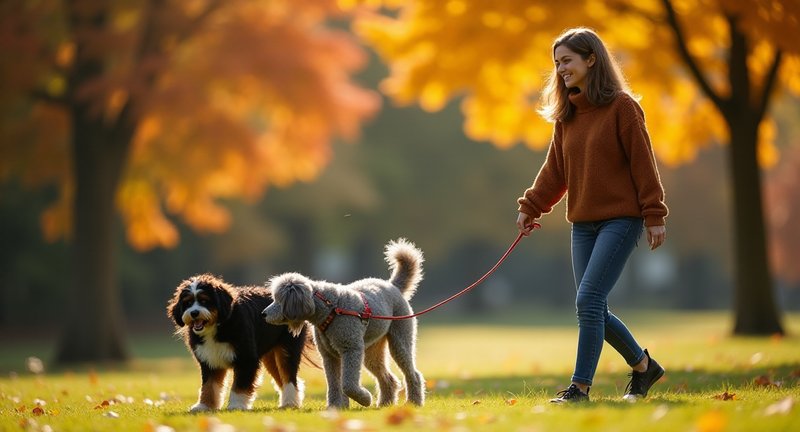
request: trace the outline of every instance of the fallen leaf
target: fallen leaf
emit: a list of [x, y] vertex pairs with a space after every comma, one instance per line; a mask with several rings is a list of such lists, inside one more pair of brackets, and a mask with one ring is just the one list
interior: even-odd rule
[[110, 411], [103, 413], [104, 418], [105, 417], [116, 419], [120, 417], [121, 416], [117, 413], [113, 411]]
[[40, 406], [36, 406], [36, 407], [32, 409], [32, 414], [35, 416], [40, 416], [45, 414], [45, 410]]
[[776, 386], [776, 385], [768, 375], [761, 375], [757, 377], [756, 377], [753, 382], [755, 386], [764, 387], [771, 387]]
[[512, 399], [514, 398], [505, 400], [506, 405], [511, 406], [513, 406], [517, 404], [517, 399]]
[[724, 393], [713, 396], [714, 399], [726, 401], [735, 399], [735, 393], [728, 393], [726, 390]]
[[766, 416], [770, 416], [778, 414], [787, 414], [794, 408], [795, 402], [793, 398], [789, 396], [771, 405], [766, 408], [764, 413]]
[[357, 419], [347, 419], [341, 423], [341, 430], [346, 431], [361, 431], [366, 430], [366, 424], [363, 420]]
[[397, 425], [401, 424], [407, 420], [411, 418], [412, 414], [411, 410], [405, 407], [401, 407], [393, 410], [386, 415], [386, 420], [387, 424], [393, 425]]
[[481, 404], [481, 401], [479, 400], [474, 400], [472, 403], [472, 405], [477, 405]]

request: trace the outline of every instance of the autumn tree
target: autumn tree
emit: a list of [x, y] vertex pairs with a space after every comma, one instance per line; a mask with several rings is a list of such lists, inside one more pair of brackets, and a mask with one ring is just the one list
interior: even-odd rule
[[345, 18], [334, 0], [115, 0], [10, 0], [0, 3], [0, 116], [2, 135], [0, 146], [0, 181], [18, 178], [26, 187], [56, 186], [59, 200], [42, 215], [41, 222], [46, 239], [71, 241], [74, 273], [68, 293], [69, 307], [59, 321], [63, 328], [56, 359], [65, 362], [126, 359], [128, 354], [113, 253], [115, 220], [120, 214], [129, 243], [138, 250], [172, 246], [179, 242], [176, 218], [199, 231], [221, 231], [230, 224], [229, 215], [218, 200], [236, 198], [254, 201], [271, 185], [279, 186], [315, 178], [330, 157], [332, 139], [356, 137], [363, 121], [379, 107], [376, 95], [355, 85], [350, 76], [364, 65], [365, 54], [349, 35], [326, 24], [328, 20]]
[[727, 144], [729, 151], [735, 237], [735, 334], [766, 334], [783, 333], [767, 259], [759, 161], [763, 167], [775, 163], [779, 155], [774, 145], [775, 125], [768, 115], [773, 98], [800, 93], [800, 2], [769, 0], [720, 0], [705, 2], [674, 0], [563, 0], [558, 2], [532, 1], [426, 0], [404, 1], [353, 0], [341, 3], [366, 12], [356, 23], [356, 31], [377, 50], [391, 71], [381, 89], [399, 104], [418, 103], [429, 112], [441, 109], [449, 99], [461, 97], [467, 135], [476, 140], [487, 140], [504, 149], [521, 141], [537, 150], [547, 146], [553, 128], [537, 116], [538, 96], [547, 72], [552, 68], [551, 41], [567, 27], [590, 26], [598, 31], [620, 60], [646, 112], [655, 149], [662, 162], [670, 165], [691, 161], [702, 147], [714, 143]]

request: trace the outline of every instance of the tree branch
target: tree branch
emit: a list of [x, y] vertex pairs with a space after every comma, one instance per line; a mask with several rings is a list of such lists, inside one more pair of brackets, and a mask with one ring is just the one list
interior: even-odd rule
[[747, 63], [748, 50], [748, 46], [746, 38], [737, 28], [737, 16], [726, 13], [725, 17], [729, 26], [730, 44], [728, 66], [728, 75], [731, 91], [731, 95], [729, 99], [731, 103], [731, 114], [741, 113], [745, 110], [749, 112], [754, 109], [751, 89], [751, 83], [750, 74]]
[[687, 42], [679, 23], [673, 6], [670, 0], [662, 0], [667, 17], [667, 22], [672, 29], [676, 39], [677, 48], [679, 53], [703, 92], [710, 98], [720, 111], [724, 110], [725, 101], [717, 94], [714, 91], [703, 75], [698, 65], [694, 60], [689, 52]]
[[779, 71], [782, 60], [783, 51], [779, 48], [776, 48], [772, 63], [768, 72], [764, 79], [764, 82], [762, 86], [762, 91], [760, 100], [758, 104], [756, 113], [759, 124], [766, 113], [772, 90], [777, 80], [778, 71]]

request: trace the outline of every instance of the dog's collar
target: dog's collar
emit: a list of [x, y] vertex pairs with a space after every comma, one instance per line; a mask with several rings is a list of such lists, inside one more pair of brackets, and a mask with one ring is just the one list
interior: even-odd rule
[[363, 292], [359, 292], [360, 295], [364, 304], [364, 311], [360, 312], [344, 309], [337, 307], [320, 292], [315, 290], [313, 295], [322, 301], [332, 309], [323, 322], [316, 326], [324, 333], [328, 327], [336, 316], [341, 315], [346, 315], [359, 317], [365, 325], [372, 316], [372, 311], [365, 296], [364, 296]]

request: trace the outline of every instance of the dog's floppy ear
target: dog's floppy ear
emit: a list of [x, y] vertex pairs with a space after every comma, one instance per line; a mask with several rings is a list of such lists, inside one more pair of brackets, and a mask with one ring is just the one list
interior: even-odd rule
[[216, 300], [219, 320], [223, 321], [228, 319], [231, 316], [233, 308], [234, 294], [231, 289], [223, 285], [214, 285], [214, 291], [216, 296]]
[[167, 316], [173, 319], [178, 327], [183, 327], [185, 324], [182, 319], [182, 311], [180, 305], [180, 300], [179, 296], [180, 290], [179, 290], [168, 303], [167, 306]]
[[285, 318], [289, 321], [299, 321], [307, 319], [314, 313], [315, 308], [313, 299], [311, 296], [311, 290], [301, 282], [287, 278], [283, 280], [276, 281], [277, 285], [274, 290], [275, 301], [280, 304], [281, 310]]

